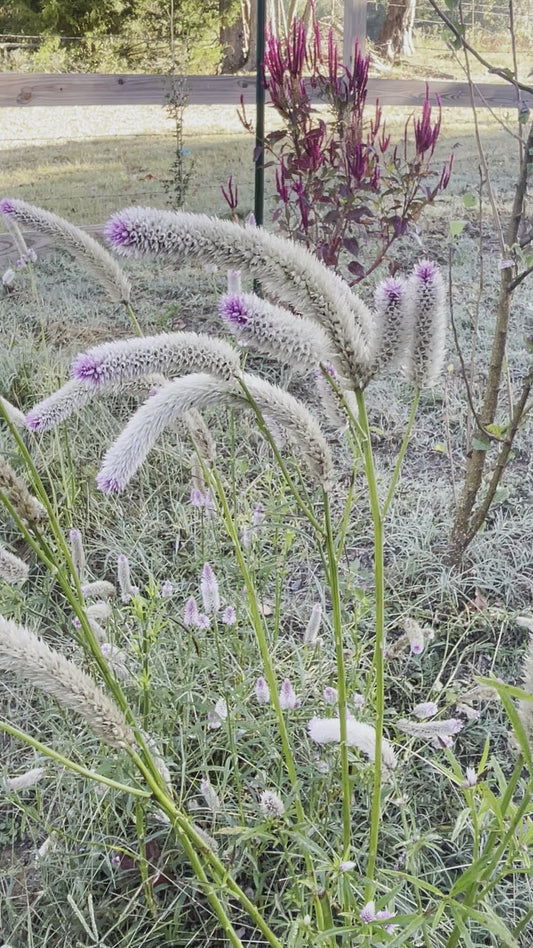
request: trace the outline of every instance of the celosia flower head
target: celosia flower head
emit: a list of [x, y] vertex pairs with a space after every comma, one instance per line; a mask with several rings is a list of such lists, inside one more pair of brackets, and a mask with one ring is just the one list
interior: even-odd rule
[[407, 377], [420, 388], [429, 387], [437, 381], [444, 363], [446, 326], [445, 289], [441, 273], [436, 264], [428, 260], [422, 260], [415, 268], [406, 285], [404, 304], [406, 318], [414, 322], [413, 344], [406, 370]]
[[[371, 761], [375, 761], [376, 731], [371, 725], [349, 718], [346, 723], [347, 731], [347, 745], [356, 747], [368, 756]], [[308, 729], [311, 739], [320, 744], [335, 743], [340, 742], [340, 718], [321, 718], [315, 717], [309, 722]], [[396, 759], [392, 748], [388, 740], [382, 739], [382, 763], [386, 773], [390, 773], [396, 767]]]
[[134, 736], [121, 711], [108, 696], [101, 692], [90, 676], [31, 632], [0, 616], [0, 668], [17, 673], [36, 688], [52, 696], [62, 707], [80, 714], [92, 731], [103, 741], [112, 746], [121, 747], [134, 744]]
[[266, 817], [273, 818], [279, 817], [283, 815], [285, 811], [285, 807], [283, 802], [279, 796], [273, 791], [269, 790], [265, 790], [261, 793], [259, 801], [260, 809]]
[[204, 610], [207, 615], [213, 615], [220, 610], [220, 599], [218, 583], [213, 570], [209, 563], [205, 563], [203, 567], [200, 586], [203, 606]]
[[268, 685], [266, 681], [263, 677], [259, 677], [256, 681], [254, 688], [254, 691], [256, 699], [259, 704], [268, 704], [270, 700], [270, 693]]
[[192, 214], [131, 207], [120, 211], [109, 220], [105, 227], [105, 236], [117, 252], [126, 256], [163, 255], [182, 261], [193, 259], [233, 267], [239, 267], [261, 280], [265, 291], [273, 293], [280, 302], [319, 322], [332, 340], [336, 355], [352, 378], [359, 379], [361, 368], [368, 365], [371, 355], [373, 330], [371, 317], [367, 308], [342, 279], [326, 268], [311, 252], [289, 240], [256, 227], [242, 227], [235, 223]]
[[0, 203], [0, 213], [33, 231], [52, 237], [55, 244], [65, 250], [81, 262], [106, 291], [112, 302], [129, 302], [131, 294], [131, 286], [126, 276], [111, 255], [100, 244], [81, 229], [73, 225], [68, 221], [52, 213], [18, 199], [3, 199]]
[[279, 695], [279, 702], [281, 710], [292, 710], [298, 707], [300, 703], [293, 688], [292, 684], [289, 679], [284, 679], [281, 685]]

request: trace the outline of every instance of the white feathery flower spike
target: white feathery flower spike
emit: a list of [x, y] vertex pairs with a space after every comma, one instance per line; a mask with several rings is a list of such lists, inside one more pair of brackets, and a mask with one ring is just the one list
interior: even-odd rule
[[405, 307], [404, 302], [406, 288], [403, 280], [391, 276], [379, 283], [376, 289], [374, 298], [375, 306], [374, 312], [377, 328], [376, 354], [372, 374], [383, 376], [389, 374], [395, 369], [406, 362], [413, 345], [414, 321], [414, 316], [411, 310]]
[[[375, 761], [376, 731], [371, 725], [349, 718], [346, 723], [347, 729], [347, 745], [356, 747], [368, 756], [371, 761]], [[315, 717], [309, 722], [308, 729], [311, 739], [320, 744], [340, 742], [340, 718], [321, 718]], [[394, 752], [389, 742], [384, 738], [382, 742], [382, 764], [386, 776], [396, 768], [396, 760]]]
[[[249, 402], [237, 381], [228, 382], [204, 373], [195, 373], [172, 381], [143, 404], [130, 419], [120, 435], [106, 453], [96, 482], [103, 492], [120, 492], [125, 488], [165, 429], [178, 418], [193, 408], [206, 408], [223, 404], [235, 407], [250, 407]], [[242, 379], [248, 392], [264, 416], [268, 426], [270, 418], [281, 425], [297, 451], [306, 462], [311, 474], [327, 489], [333, 477], [333, 460], [326, 440], [313, 416], [303, 403], [282, 389], [254, 376], [243, 374]]]
[[427, 739], [452, 737], [461, 731], [463, 727], [463, 721], [454, 718], [435, 721], [421, 721], [413, 722], [406, 719], [401, 719], [395, 722], [395, 727], [399, 730], [413, 737], [417, 737], [421, 739]]
[[91, 386], [110, 385], [120, 385], [125, 381], [156, 373], [163, 373], [167, 378], [184, 372], [207, 371], [215, 376], [228, 379], [239, 373], [240, 367], [238, 354], [228, 343], [208, 335], [191, 332], [175, 332], [108, 342], [93, 347], [86, 352], [78, 355], [70, 367], [72, 377]]
[[29, 575], [29, 566], [17, 556], [9, 551], [0, 543], [0, 578], [10, 585], [18, 585], [26, 582]]
[[25, 418], [26, 427], [32, 431], [45, 431], [50, 430], [69, 417], [76, 411], [88, 405], [96, 396], [96, 390], [90, 388], [85, 384], [76, 380], [71, 380], [33, 407]]
[[0, 401], [7, 416], [14, 426], [19, 429], [25, 429], [26, 425], [25, 416], [23, 412], [5, 398], [0, 396]]
[[445, 354], [446, 321], [445, 290], [443, 278], [436, 264], [428, 260], [424, 260], [416, 265], [406, 285], [404, 299], [404, 305], [408, 320], [414, 321], [414, 337], [412, 349], [406, 368], [406, 374], [409, 380], [420, 388], [433, 386], [442, 372]]
[[62, 707], [80, 714], [88, 726], [103, 742], [118, 748], [134, 744], [134, 736], [122, 712], [107, 695], [100, 691], [93, 679], [74, 663], [50, 647], [40, 638], [25, 628], [0, 616], [0, 669], [17, 673], [35, 687], [53, 697]]
[[0, 213], [9, 220], [13, 220], [29, 229], [53, 238], [55, 245], [66, 251], [81, 262], [105, 290], [112, 301], [128, 303], [131, 297], [131, 285], [117, 262], [105, 248], [81, 229], [57, 215], [18, 199], [7, 199], [0, 200]]
[[162, 255], [181, 261], [195, 260], [240, 268], [260, 280], [265, 290], [274, 295], [280, 302], [317, 321], [328, 332], [344, 371], [358, 386], [373, 358], [373, 321], [369, 309], [352, 291], [346, 282], [322, 264], [314, 254], [291, 240], [268, 232], [263, 228], [252, 228], [206, 216], [181, 212], [159, 211], [152, 208], [130, 207], [115, 213], [105, 225], [105, 236], [116, 252], [124, 256]]
[[9, 778], [5, 778], [3, 782], [6, 790], [11, 791], [18, 791], [30, 788], [34, 786], [42, 780], [46, 773], [45, 767], [35, 767], [15, 777]]
[[319, 362], [334, 359], [333, 349], [327, 333], [315, 321], [295, 314], [280, 306], [275, 305], [253, 294], [229, 293], [220, 298], [219, 313], [225, 324], [236, 337], [241, 345], [249, 345], [253, 350], [270, 356], [298, 371], [310, 372]]

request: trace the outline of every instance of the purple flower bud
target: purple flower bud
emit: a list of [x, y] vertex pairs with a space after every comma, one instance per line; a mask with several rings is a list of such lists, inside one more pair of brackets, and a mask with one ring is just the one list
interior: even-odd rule
[[427, 260], [423, 260], [414, 266], [413, 274], [419, 280], [424, 283], [432, 282], [439, 270], [438, 266], [433, 261]]
[[279, 703], [282, 710], [291, 710], [299, 706], [300, 703], [295, 693], [292, 685], [289, 679], [285, 679], [281, 685], [279, 695]]
[[196, 601], [194, 597], [190, 597], [187, 601], [185, 605], [183, 620], [185, 626], [189, 628], [196, 628], [198, 624], [198, 618], [199, 614]]
[[323, 695], [324, 699], [328, 705], [335, 706], [338, 701], [338, 690], [332, 687], [328, 686], [324, 688]]
[[173, 584], [168, 579], [162, 583], [160, 591], [160, 596], [163, 598], [169, 598], [173, 595], [174, 591]]
[[363, 908], [360, 913], [360, 918], [366, 925], [372, 922], [376, 919], [375, 904], [373, 901], [369, 901]]
[[83, 354], [78, 355], [72, 364], [70, 369], [71, 377], [80, 380], [89, 381], [96, 385], [99, 383], [101, 375], [101, 367], [95, 359], [91, 355]]
[[236, 612], [234, 606], [228, 605], [222, 613], [221, 620], [223, 624], [227, 626], [231, 626], [235, 624], [236, 620]]
[[246, 309], [246, 304], [244, 298], [241, 294], [236, 294], [228, 293], [220, 299], [219, 310], [219, 314], [221, 318], [231, 324], [240, 325], [246, 325], [248, 322], [248, 317]]
[[256, 699], [259, 704], [265, 704], [269, 703], [270, 699], [270, 693], [268, 685], [266, 681], [263, 677], [259, 677], [255, 684], [254, 691]]
[[117, 215], [111, 218], [106, 224], [104, 228], [104, 236], [109, 243], [114, 246], [134, 246], [136, 241], [132, 232], [133, 228], [132, 222], [125, 222]]
[[10, 200], [6, 198], [0, 201], [0, 213], [7, 215], [16, 214], [16, 209], [14, 205]]
[[220, 607], [220, 600], [218, 584], [214, 573], [209, 563], [205, 563], [202, 572], [200, 587], [204, 611], [208, 614], [213, 614], [219, 611]]
[[204, 507], [205, 503], [205, 497], [201, 490], [193, 488], [190, 494], [190, 502], [193, 507], [200, 508]]
[[210, 620], [208, 616], [202, 613], [199, 613], [197, 619], [197, 628], [201, 630], [207, 630], [210, 626]]

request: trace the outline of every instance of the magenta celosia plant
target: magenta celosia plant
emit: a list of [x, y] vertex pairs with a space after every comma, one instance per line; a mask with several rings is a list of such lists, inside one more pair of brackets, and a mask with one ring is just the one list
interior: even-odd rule
[[[378, 101], [371, 119], [365, 115], [369, 62], [356, 45], [351, 69], [341, 64], [331, 29], [328, 35], [325, 52], [317, 21], [309, 32], [302, 20], [295, 20], [285, 38], [268, 29], [265, 42], [264, 81], [274, 107], [283, 120], [284, 127], [265, 136], [265, 148], [274, 166], [278, 205], [273, 216], [282, 231], [315, 251], [325, 264], [343, 272], [353, 285], [366, 278], [387, 256], [391, 267], [390, 247], [414, 225], [423, 210], [448, 185], [453, 157], [438, 171], [433, 170], [432, 161], [441, 126], [441, 107], [437, 96], [438, 116], [433, 117], [428, 88], [420, 116], [407, 119], [401, 144], [393, 144]], [[328, 106], [328, 115], [315, 107], [316, 99]]]

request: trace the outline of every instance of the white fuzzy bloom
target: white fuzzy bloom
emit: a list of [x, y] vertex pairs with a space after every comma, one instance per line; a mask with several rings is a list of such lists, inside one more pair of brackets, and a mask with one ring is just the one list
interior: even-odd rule
[[207, 779], [202, 779], [200, 785], [200, 790], [203, 797], [208, 808], [214, 813], [220, 810], [221, 806], [221, 802], [219, 797], [215, 790]]
[[465, 774], [465, 786], [470, 788], [475, 786], [477, 783], [477, 774], [475, 768], [467, 767]]
[[0, 578], [10, 585], [17, 585], [22, 584], [27, 581], [29, 574], [29, 566], [17, 556], [13, 554], [0, 544]]
[[181, 261], [194, 260], [239, 268], [260, 279], [264, 289], [283, 303], [319, 322], [331, 338], [337, 355], [349, 376], [358, 382], [372, 358], [373, 326], [371, 314], [366, 306], [351, 290], [345, 281], [322, 264], [314, 254], [291, 240], [271, 233], [265, 229], [244, 227], [230, 222], [182, 212], [159, 211], [149, 208], [130, 207], [115, 213], [105, 226], [105, 235], [117, 253], [127, 256], [162, 255]]
[[226, 700], [225, 698], [219, 698], [214, 705], [213, 711], [208, 712], [208, 724], [211, 729], [219, 729], [224, 721], [227, 720], [228, 714], [228, 710]]
[[3, 274], [2, 279], [2, 283], [4, 287], [10, 287], [14, 283], [16, 275], [14, 270], [12, 268], [8, 268]]
[[34, 786], [42, 780], [46, 773], [45, 767], [35, 767], [24, 773], [12, 778], [5, 778], [4, 783], [5, 789], [9, 791], [18, 791], [30, 788]]
[[265, 790], [260, 794], [259, 805], [262, 812], [267, 818], [274, 818], [282, 816], [286, 810], [283, 802], [279, 796], [273, 791], [269, 790]]
[[86, 564], [86, 560], [82, 536], [79, 530], [75, 529], [71, 529], [69, 533], [70, 548], [72, 561], [77, 574], [80, 580], [83, 579]]
[[305, 630], [303, 636], [303, 644], [309, 647], [313, 647], [316, 645], [318, 636], [320, 629], [322, 617], [322, 606], [317, 602], [313, 607]]
[[254, 692], [256, 699], [259, 704], [268, 704], [270, 700], [270, 693], [268, 685], [266, 681], [263, 677], [259, 677], [256, 681], [254, 688]]
[[331, 343], [325, 331], [313, 320], [297, 315], [280, 306], [271, 303], [253, 294], [229, 293], [221, 298], [219, 305], [219, 313], [225, 324], [236, 337], [241, 345], [248, 345], [255, 351], [272, 357], [298, 371], [309, 372], [321, 361], [332, 360], [334, 356]]
[[242, 286], [241, 271], [237, 269], [228, 269], [227, 274], [227, 293], [242, 293]]
[[81, 590], [82, 594], [85, 599], [95, 597], [103, 599], [113, 598], [116, 594], [116, 587], [111, 583], [104, 580], [81, 584]]
[[[346, 721], [347, 731], [347, 745], [356, 747], [369, 757], [371, 761], [375, 760], [376, 733], [374, 728], [370, 725], [351, 718]], [[320, 744], [340, 742], [340, 718], [321, 718], [315, 717], [309, 722], [308, 729], [311, 739]], [[396, 766], [396, 759], [392, 748], [389, 742], [383, 737], [382, 746], [382, 763], [386, 773], [391, 772]]]
[[436, 703], [431, 701], [418, 704], [413, 708], [413, 714], [419, 719], [424, 719], [432, 717], [438, 713], [438, 707]]
[[87, 617], [98, 622], [105, 623], [112, 617], [113, 612], [111, 607], [108, 602], [102, 600], [90, 605], [86, 609], [86, 613]]
[[64, 250], [80, 261], [105, 290], [112, 302], [129, 302], [131, 295], [131, 287], [129, 281], [116, 261], [105, 248], [81, 229], [55, 214], [17, 199], [5, 199], [0, 204], [0, 212], [6, 217], [31, 230], [52, 237], [54, 244]]
[[133, 585], [131, 581], [130, 566], [128, 558], [123, 554], [119, 554], [117, 561], [117, 578], [122, 602], [127, 603], [140, 592], [138, 587]]
[[279, 705], [282, 710], [293, 710], [299, 706], [300, 702], [295, 693], [292, 685], [289, 679], [285, 679], [281, 685], [279, 693]]
[[424, 629], [419, 624], [417, 621], [411, 618], [406, 618], [402, 623], [403, 628], [407, 636], [408, 641], [412, 654], [417, 655], [421, 654], [424, 649], [427, 636]]
[[416, 265], [406, 285], [404, 300], [406, 318], [414, 320], [414, 340], [410, 357], [406, 369], [406, 375], [417, 386], [423, 388], [431, 386], [436, 382], [443, 368], [445, 355], [446, 321], [445, 288], [441, 273], [436, 265], [430, 261], [424, 260]]
[[74, 379], [84, 382], [90, 387], [121, 385], [126, 381], [161, 372], [166, 377], [198, 371], [206, 371], [217, 377], [229, 379], [240, 371], [238, 354], [228, 343], [214, 337], [193, 332], [175, 332], [108, 342], [96, 346], [77, 356], [71, 366], [71, 374]]
[[26, 421], [24, 413], [5, 398], [0, 397], [0, 402], [8, 418], [15, 427], [19, 429], [26, 429]]
[[454, 736], [462, 730], [463, 726], [463, 722], [458, 719], [444, 719], [437, 721], [417, 722], [413, 722], [406, 719], [401, 719], [395, 722], [395, 727], [399, 730], [411, 736], [429, 740], [436, 738], [445, 738]]
[[207, 615], [213, 615], [219, 611], [221, 606], [219, 590], [218, 584], [212, 568], [209, 563], [205, 563], [203, 567], [200, 585], [201, 594], [204, 611]]
[[346, 860], [339, 863], [339, 870], [342, 872], [347, 872], [351, 871], [356, 867], [356, 863], [351, 860]]
[[17, 673], [36, 688], [52, 696], [60, 705], [81, 715], [91, 730], [103, 741], [115, 747], [134, 744], [134, 736], [121, 711], [108, 696], [99, 690], [92, 678], [71, 661], [51, 648], [41, 639], [23, 627], [0, 616], [0, 669]]
[[131, 677], [127, 664], [128, 658], [127, 654], [116, 646], [104, 641], [100, 647], [103, 656], [118, 680], [129, 681]]
[[372, 369], [372, 374], [384, 376], [390, 374], [393, 370], [406, 363], [407, 358], [413, 347], [414, 317], [411, 309], [404, 307], [405, 287], [404, 281], [397, 278], [390, 277], [378, 284], [375, 293], [375, 319], [377, 327], [377, 336], [375, 363]]
[[[239, 407], [250, 407], [242, 389], [236, 381], [225, 381], [204, 373], [195, 373], [171, 382], [154, 396], [150, 398], [137, 410], [112, 446], [106, 452], [97, 481], [99, 487], [106, 492], [118, 492], [125, 488], [165, 429], [179, 417], [192, 408], [206, 408], [223, 404]], [[333, 478], [333, 462], [328, 444], [311, 412], [300, 401], [278, 387], [245, 373], [242, 378], [250, 395], [269, 423], [270, 418], [281, 424], [296, 450], [307, 463], [309, 470], [326, 488]]]
[[96, 390], [90, 388], [85, 384], [76, 380], [71, 380], [51, 395], [34, 406], [26, 416], [25, 421], [26, 427], [32, 431], [46, 431], [55, 427], [61, 422], [69, 417], [76, 411], [88, 405], [96, 396]]
[[338, 702], [338, 689], [328, 686], [324, 688], [323, 697], [326, 703], [331, 706], [336, 706]]
[[271, 421], [280, 426], [297, 454], [306, 462], [309, 472], [326, 491], [330, 488], [334, 478], [332, 455], [324, 434], [314, 416], [301, 401], [280, 388], [254, 376], [245, 374], [243, 381], [250, 396], [258, 406], [268, 426], [272, 430]]

